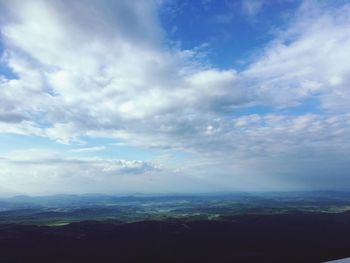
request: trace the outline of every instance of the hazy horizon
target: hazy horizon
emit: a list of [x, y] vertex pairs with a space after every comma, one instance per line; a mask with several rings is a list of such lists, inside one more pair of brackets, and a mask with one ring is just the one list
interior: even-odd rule
[[350, 194], [350, 189], [332, 190], [334, 189], [320, 189], [318, 190], [307, 190], [271, 191], [228, 191], [196, 192], [190, 191], [192, 192], [126, 192], [122, 193], [112, 192], [108, 193], [96, 192], [85, 192], [79, 193], [73, 192], [61, 193], [63, 192], [55, 193], [50, 193], [46, 194], [40, 193], [0, 193], [0, 199], [8, 199], [20, 197], [38, 198], [53, 197], [67, 197], [71, 196], [80, 197], [97, 197], [102, 196], [117, 197], [155, 197], [198, 196], [208, 197], [213, 196], [255, 196], [260, 197], [273, 195], [271, 196], [309, 195], [314, 195], [318, 196], [324, 194]]

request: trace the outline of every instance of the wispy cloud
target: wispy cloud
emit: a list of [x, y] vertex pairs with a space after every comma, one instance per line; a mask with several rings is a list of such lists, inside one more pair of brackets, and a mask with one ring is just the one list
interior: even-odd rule
[[141, 186], [132, 184], [138, 180], [132, 177], [138, 176], [140, 181], [148, 180], [148, 174], [154, 174], [161, 173], [163, 170], [160, 165], [150, 162], [135, 160], [105, 159], [95, 157], [89, 158], [65, 157], [62, 153], [35, 149], [11, 152], [0, 158], [0, 181], [2, 186], [6, 188], [13, 188], [20, 192], [28, 193], [77, 192], [86, 192], [99, 190], [104, 192], [129, 191], [146, 190]]
[[243, 13], [244, 13], [251, 16], [257, 15], [261, 10], [262, 9], [264, 4], [264, 0], [242, 0], [241, 4]]
[[92, 152], [97, 152], [105, 150], [107, 148], [104, 146], [94, 146], [96, 147], [91, 147], [79, 148], [68, 150], [71, 152], [77, 153]]

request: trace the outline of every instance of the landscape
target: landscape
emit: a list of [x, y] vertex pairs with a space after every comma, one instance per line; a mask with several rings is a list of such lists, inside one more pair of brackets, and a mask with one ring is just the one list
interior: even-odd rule
[[350, 263], [350, 0], [0, 0], [0, 263], [252, 263], [298, 263]]
[[22, 196], [0, 199], [0, 252], [2, 262], [324, 262], [350, 256], [350, 192], [285, 192], [283, 193], [241, 193], [182, 195], [137, 195], [123, 196], [101, 195], [63, 195], [32, 197]]

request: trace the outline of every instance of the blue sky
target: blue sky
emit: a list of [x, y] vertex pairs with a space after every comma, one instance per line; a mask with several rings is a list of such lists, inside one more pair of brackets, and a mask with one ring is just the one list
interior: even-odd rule
[[206, 45], [209, 52], [207, 59], [212, 64], [220, 68], [231, 69], [229, 68], [241, 69], [248, 64], [256, 52], [267, 43], [274, 38], [275, 30], [285, 27], [293, 16], [300, 3], [300, 1], [259, 1], [176, 1], [171, 5], [166, 7], [161, 16], [161, 21], [171, 40], [179, 43], [182, 49], [191, 49]]
[[276, 0], [199, 1], [179, 0], [120, 1], [102, 0], [70, 1], [18, 0], [0, 1], [0, 195], [25, 194], [82, 193], [157, 193], [239, 191], [314, 190], [325, 189], [348, 190], [350, 136], [350, 1]]

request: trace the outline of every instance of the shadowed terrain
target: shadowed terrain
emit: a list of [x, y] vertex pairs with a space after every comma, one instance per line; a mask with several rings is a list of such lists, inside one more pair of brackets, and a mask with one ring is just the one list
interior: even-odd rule
[[63, 263], [76, 262], [321, 262], [350, 256], [350, 228], [349, 193], [318, 192], [314, 193], [265, 194], [255, 195], [248, 194], [201, 196], [136, 196], [122, 197], [98, 195], [94, 196], [66, 196], [32, 197], [20, 196], [1, 200], [0, 225], [0, 248], [1, 262], [59, 262]]

